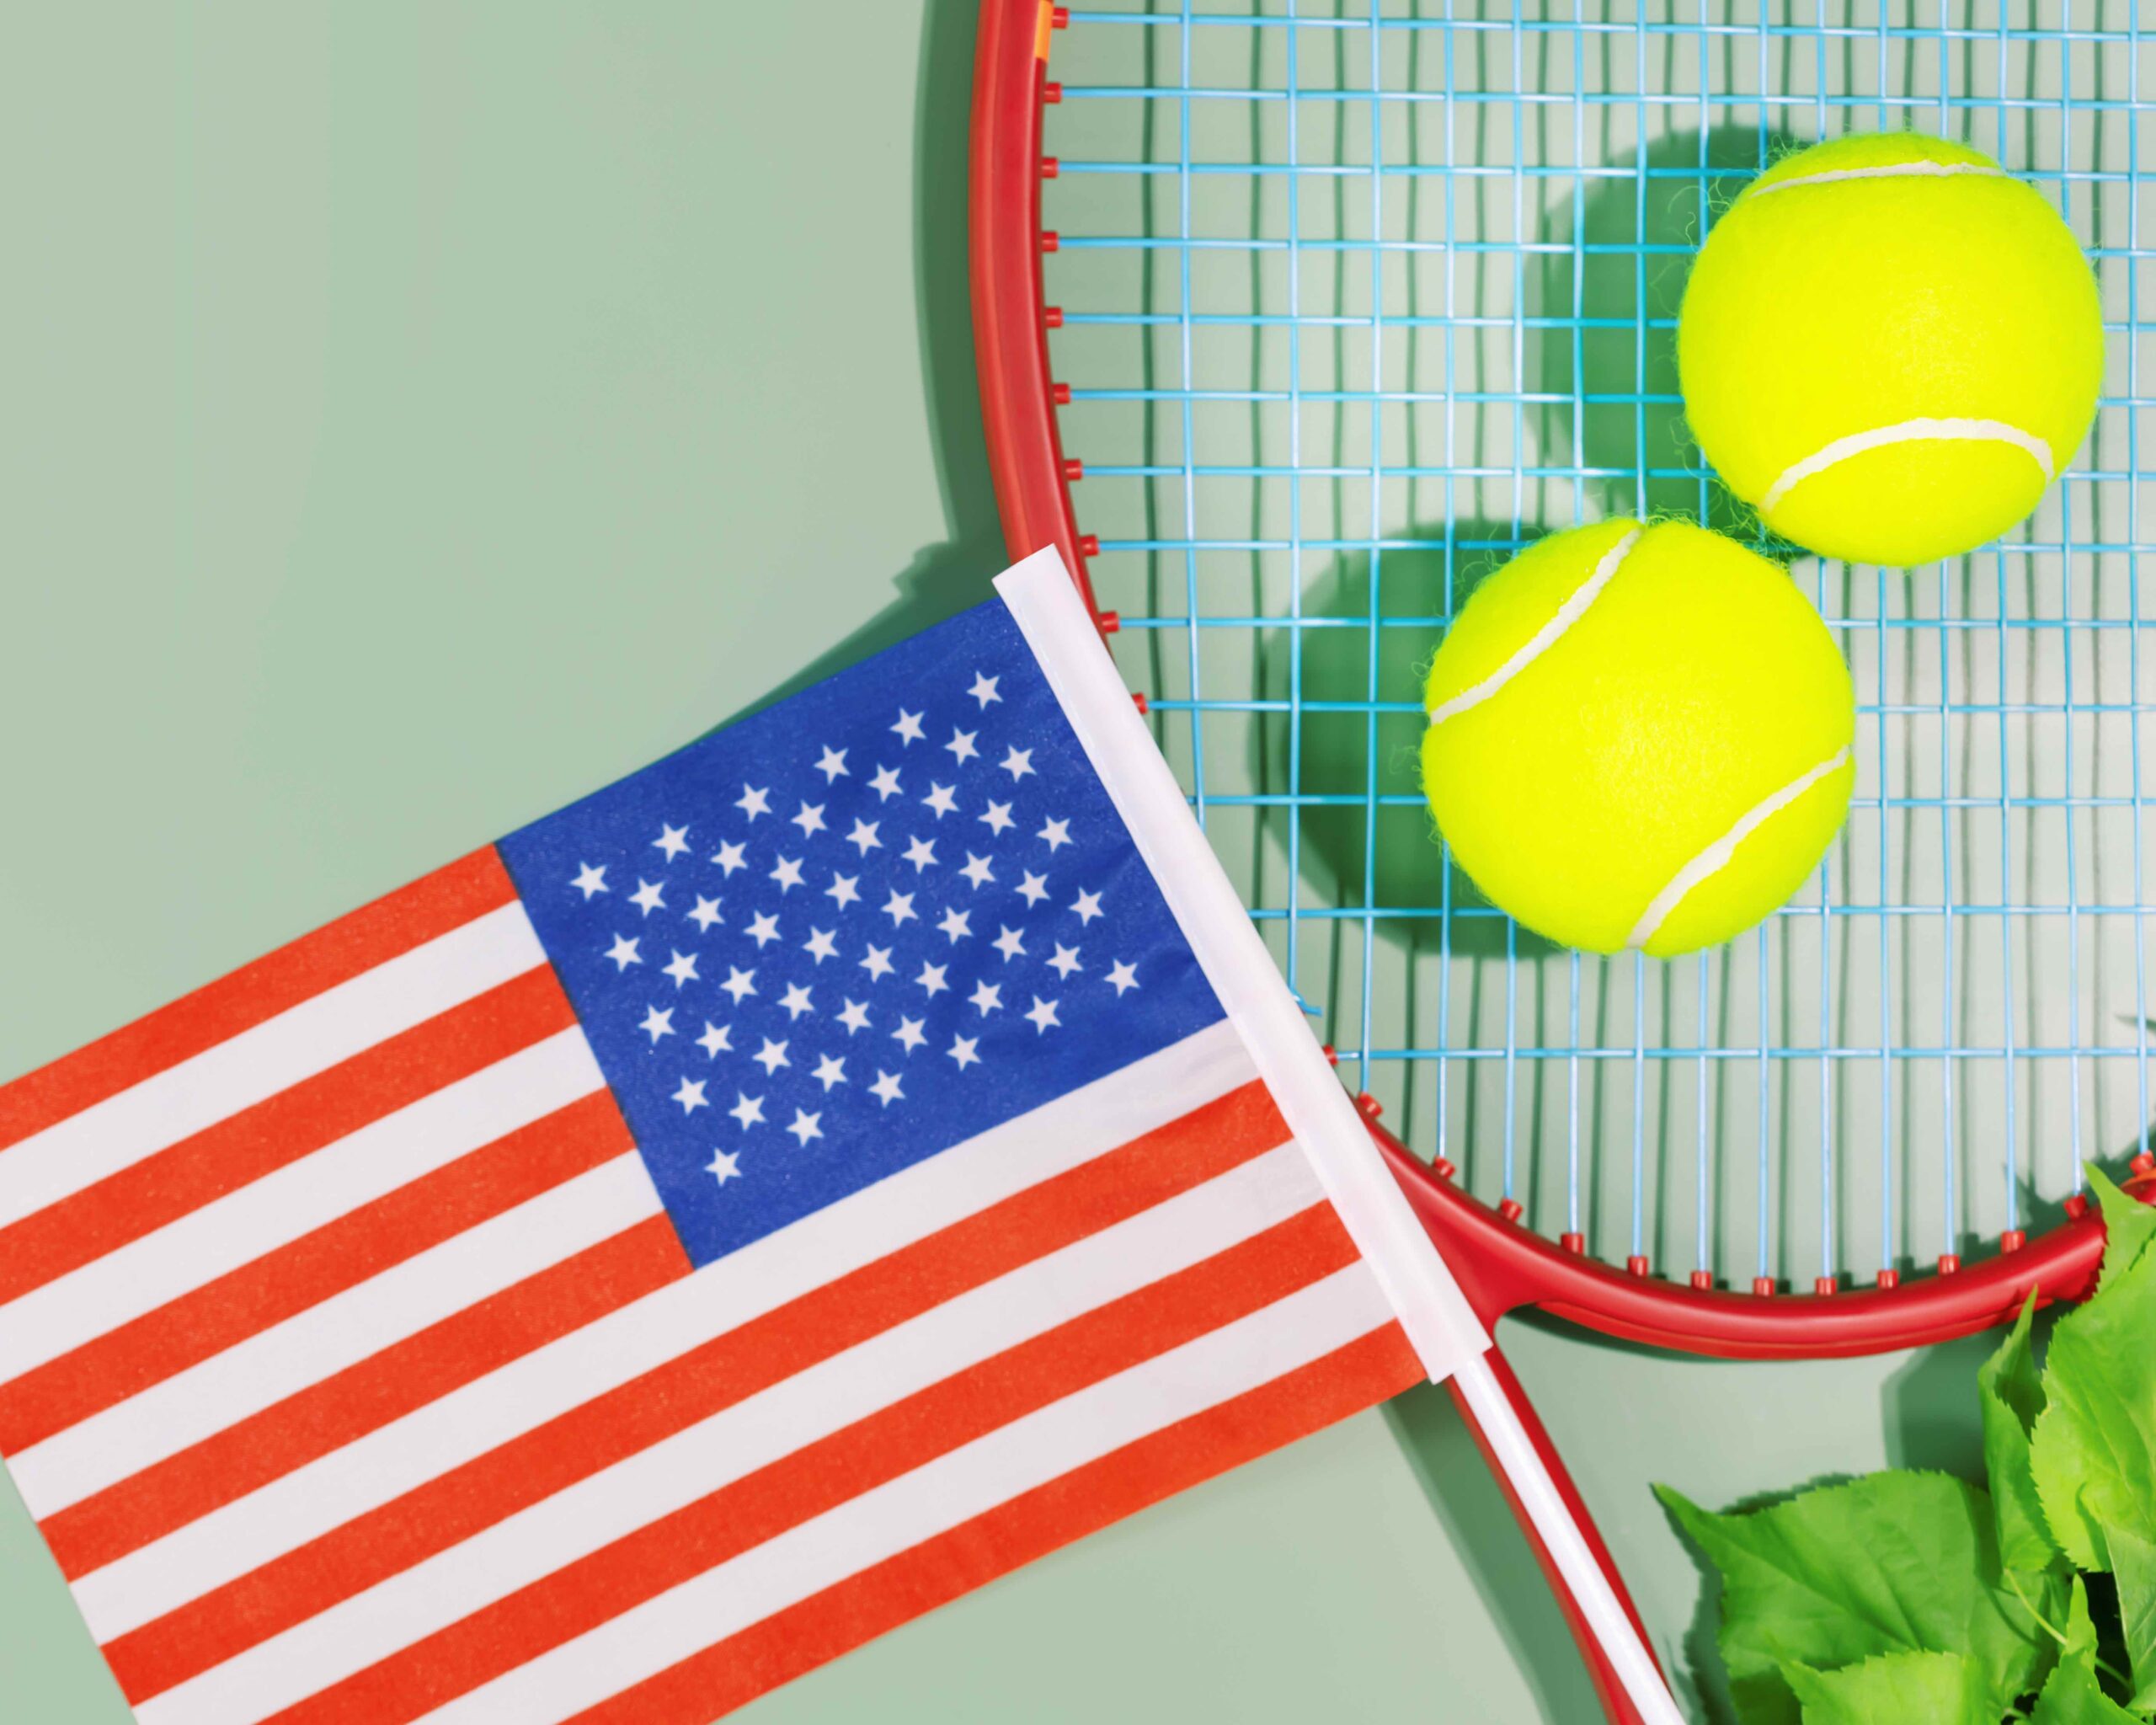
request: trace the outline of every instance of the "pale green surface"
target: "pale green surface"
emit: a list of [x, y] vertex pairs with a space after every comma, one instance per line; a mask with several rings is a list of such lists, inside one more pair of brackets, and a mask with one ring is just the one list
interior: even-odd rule
[[[820, 6], [364, 7], [226, 6], [184, 24], [163, 8], [42, 8], [14, 20], [0, 66], [0, 206], [8, 212], [0, 289], [0, 733], [8, 740], [0, 880], [0, 1075], [22, 1071], [638, 764], [799, 675], [847, 638], [873, 642], [979, 595], [1001, 554], [974, 418], [962, 249], [966, 6]], [[1425, 1391], [1150, 1512], [817, 1673], [750, 1710], [759, 1721], [1582, 1720], [1592, 1708], [1561, 1626], [1446, 1399]], [[1759, 1369], [1652, 1359], [1547, 1331], [1512, 1330], [1514, 1354], [1640, 1594], [1662, 1650], [1678, 1656], [1697, 1608], [1697, 1574], [1644, 1487], [1663, 1477], [1709, 1504], [1824, 1471], [1974, 1456], [1970, 1346], [1924, 1359]], [[0, 1487], [0, 1722], [103, 1725], [125, 1717], [18, 1504]]]

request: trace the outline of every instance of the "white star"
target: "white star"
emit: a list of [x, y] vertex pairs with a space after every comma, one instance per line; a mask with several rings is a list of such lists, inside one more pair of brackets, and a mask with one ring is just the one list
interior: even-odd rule
[[876, 1081], [870, 1087], [871, 1091], [886, 1108], [894, 1100], [904, 1099], [899, 1076], [878, 1069]]
[[967, 761], [977, 757], [979, 751], [975, 742], [979, 732], [967, 733], [954, 727], [951, 740], [944, 746], [953, 754], [956, 762], [962, 765]]
[[708, 1058], [714, 1058], [719, 1051], [731, 1051], [730, 1027], [716, 1026], [706, 1020], [703, 1033], [696, 1040], [697, 1045], [704, 1049]]
[[796, 815], [789, 818], [791, 823], [801, 827], [804, 838], [825, 829], [824, 811], [825, 804], [811, 805], [803, 799]]
[[913, 863], [918, 873], [937, 862], [932, 842], [916, 836], [910, 841], [902, 860]]
[[696, 922], [701, 932], [707, 932], [712, 925], [723, 920], [719, 908], [719, 900], [698, 895], [696, 908], [687, 915]]
[[892, 795], [899, 794], [900, 788], [899, 775], [895, 768], [886, 766], [880, 768], [870, 781], [870, 787], [878, 796], [880, 801], [887, 802]]
[[678, 1090], [671, 1097], [683, 1107], [685, 1116], [691, 1114], [699, 1107], [708, 1106], [705, 1096], [705, 1081], [691, 1081], [684, 1077]]
[[987, 984], [985, 980], [980, 982], [969, 997], [970, 1002], [975, 1006], [981, 1016], [985, 1017], [991, 1012], [1001, 1009], [1000, 985]]
[[1023, 872], [1023, 879], [1017, 891], [1027, 900], [1029, 906], [1036, 905], [1047, 896], [1045, 876], [1028, 870]]
[[745, 866], [744, 845], [737, 842], [723, 841], [712, 859], [728, 877]]
[[915, 980], [917, 985], [924, 988], [931, 999], [937, 994], [948, 989], [946, 979], [947, 966], [933, 965], [924, 961], [921, 971]]
[[846, 999], [838, 1017], [838, 1022], [846, 1028], [850, 1035], [868, 1027], [869, 1021], [868, 1015], [864, 1004]]
[[820, 1057], [812, 1076], [822, 1084], [827, 1094], [835, 1085], [847, 1082], [845, 1074], [843, 1060], [828, 1055]]
[[800, 985], [788, 985], [780, 1004], [782, 1008], [788, 1013], [790, 1020], [797, 1022], [802, 1015], [814, 1013], [810, 989]]
[[889, 728], [900, 740], [903, 745], [910, 745], [912, 741], [923, 740], [924, 734], [921, 722], [922, 715], [918, 713], [908, 713], [902, 706], [898, 722]]
[[643, 962], [638, 949], [640, 943], [639, 940], [617, 935], [612, 945], [604, 955], [617, 964], [617, 975], [626, 971], [629, 965]]
[[662, 889], [659, 884], [644, 881], [639, 879], [638, 891], [630, 895], [630, 902], [637, 905], [646, 917], [654, 910], [664, 907]]
[[856, 846], [860, 855], [864, 857], [869, 850], [881, 846], [878, 834], [880, 823], [867, 822], [857, 819], [846, 841]]
[[1071, 841], [1068, 833], [1068, 820], [1051, 820], [1047, 821], [1037, 836], [1049, 843], [1052, 852]]
[[1116, 989], [1118, 998], [1129, 990], [1139, 986], [1134, 975], [1134, 966], [1120, 961], [1113, 964], [1106, 980]]
[[654, 1046], [664, 1036], [674, 1033], [671, 1023], [672, 1009], [661, 1010], [653, 1006], [648, 1008], [643, 1020], [639, 1027], [649, 1035]]
[[979, 1058], [977, 1053], [978, 1039], [956, 1036], [948, 1053], [963, 1071], [969, 1065], [979, 1063]]
[[744, 782], [743, 796], [735, 801], [734, 806], [742, 809], [750, 822], [770, 812], [767, 788], [759, 788], [748, 784]]
[[846, 764], [847, 750], [835, 750], [825, 745], [815, 768], [825, 774], [828, 784], [835, 782], [836, 777], [849, 776]]
[[819, 964], [825, 959], [835, 957], [835, 931], [823, 931], [812, 929], [810, 938], [803, 945], [803, 950], [810, 954]]
[[988, 804], [986, 812], [978, 818], [984, 823], [990, 825], [994, 834], [999, 836], [1013, 824], [1010, 804], [991, 801]]
[[967, 862], [960, 872], [971, 884], [975, 890], [994, 879], [990, 858], [977, 856], [968, 850]]
[[1001, 698], [997, 691], [1001, 677], [990, 677], [977, 670], [974, 681], [967, 692], [976, 699], [983, 711], [989, 703], [1000, 702]]
[[947, 909], [937, 926], [951, 943], [954, 943], [958, 940], [970, 936], [969, 913], [959, 911], [954, 907]]
[[606, 867], [583, 863], [570, 885], [582, 893], [587, 904], [595, 894], [609, 891], [605, 881]]
[[689, 830], [686, 825], [677, 827], [662, 822], [661, 836], [653, 841], [654, 847], [661, 848], [670, 862], [687, 849], [686, 836]]
[[1011, 747], [1007, 749], [1006, 757], [1001, 764], [1002, 769], [1011, 775], [1015, 782], [1035, 772], [1031, 764], [1032, 750], [1022, 750]]
[[771, 913], [760, 913], [753, 918], [746, 932], [749, 937], [756, 942], [760, 950], [779, 937], [776, 916]]
[[715, 1150], [712, 1161], [706, 1166], [707, 1171], [714, 1175], [719, 1185], [723, 1186], [728, 1180], [741, 1177], [738, 1165], [739, 1156], [722, 1150]]
[[901, 1023], [898, 1029], [893, 1033], [894, 1039], [899, 1040], [909, 1054], [925, 1043], [924, 1028], [926, 1020], [907, 1017], [902, 1015]]
[[1033, 998], [1033, 1007], [1022, 1016], [1035, 1024], [1038, 1033], [1044, 1034], [1046, 1029], [1052, 1027], [1059, 1028], [1059, 1021], [1056, 1015], [1059, 1002], [1055, 1001], [1043, 1001], [1036, 994]]
[[857, 888], [858, 876], [846, 876], [835, 872], [831, 884], [825, 889], [826, 895], [834, 900], [837, 907], [842, 910], [860, 898]]
[[1070, 908], [1079, 916], [1082, 924], [1090, 924], [1091, 921], [1102, 915], [1100, 894], [1081, 889]]
[[726, 982], [721, 985], [722, 989], [731, 995], [737, 1007], [744, 996], [758, 993], [753, 980], [755, 974], [753, 969], [744, 970], [729, 965], [729, 975]]
[[891, 963], [891, 948], [876, 947], [872, 944], [867, 948], [867, 954], [861, 962], [861, 967], [869, 971], [873, 980], [879, 980], [884, 975], [891, 973], [894, 968]]
[[737, 1092], [737, 1103], [726, 1112], [738, 1121], [744, 1130], [753, 1124], [764, 1123], [765, 1118], [762, 1111], [763, 1097], [750, 1098], [744, 1092]]
[[798, 860], [781, 857], [768, 878], [778, 884], [782, 895], [796, 886], [804, 884], [801, 864]]
[[931, 782], [930, 792], [921, 800], [940, 819], [944, 815], [956, 811], [953, 788]]
[[670, 961], [662, 971], [675, 981], [677, 990], [685, 985], [687, 981], [697, 979], [696, 958], [694, 954], [684, 954], [673, 950]]
[[1065, 980], [1074, 972], [1082, 969], [1078, 948], [1065, 946], [1059, 941], [1055, 945], [1054, 956], [1046, 962]]
[[992, 944], [1001, 953], [1006, 964], [1024, 953], [1022, 932], [999, 924], [999, 936]]
[[768, 1076], [775, 1074], [776, 1071], [791, 1065], [787, 1054], [788, 1042], [785, 1040], [776, 1041], [765, 1037], [760, 1051], [750, 1057], [763, 1065]]
[[809, 1142], [824, 1135], [819, 1125], [820, 1114], [809, 1114], [797, 1108], [793, 1120], [785, 1130], [796, 1137], [800, 1146], [805, 1148]]
[[914, 895], [910, 894], [901, 895], [894, 889], [883, 912], [891, 917], [895, 928], [909, 920], [915, 920], [915, 914], [913, 909]]

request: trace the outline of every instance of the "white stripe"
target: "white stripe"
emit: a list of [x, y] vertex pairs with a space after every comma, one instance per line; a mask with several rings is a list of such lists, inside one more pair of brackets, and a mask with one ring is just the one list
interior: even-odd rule
[[718, 1413], [180, 1685], [158, 1701], [162, 1717], [179, 1721], [252, 1721], [288, 1706], [760, 1469], [1006, 1349], [1229, 1248], [1323, 1200], [1322, 1192], [1299, 1149], [1292, 1142], [1212, 1181], [972, 1290]]
[[1310, 1156], [1340, 1218], [1391, 1300], [1410, 1343], [1432, 1380], [1442, 1380], [1459, 1360], [1485, 1350], [1491, 1343], [1397, 1183], [1390, 1175], [1226, 873], [1192, 818], [1188, 804], [1130, 698], [1054, 547], [1037, 552], [995, 580], [1068, 719], [1219, 998], [1224, 1002], [1291, 1130]]
[[[1358, 1263], [1232, 1324], [1029, 1415], [795, 1528], [424, 1717], [432, 1725], [553, 1725], [860, 1572], [1138, 1439], [1192, 1418], [1348, 1345], [1392, 1319], [1368, 1265]], [[177, 1725], [152, 1702], [137, 1711], [141, 1725]]]
[[605, 1087], [582, 1030], [571, 1027], [418, 1100], [28, 1293], [0, 1309], [0, 1383], [13, 1379], [269, 1253], [413, 1181]]
[[1797, 484], [1843, 462], [1876, 449], [1903, 442], [1923, 441], [2002, 441], [2021, 450], [2037, 463], [2047, 483], [2053, 476], [2054, 464], [2050, 446], [2031, 434], [2004, 422], [1984, 419], [1920, 418], [1839, 438], [1790, 466], [1771, 485], [1759, 505], [1763, 513], [1769, 514]]
[[127, 1555], [74, 1583], [78, 1603], [98, 1621], [146, 1622], [612, 1389], [834, 1279], [1150, 1131], [1252, 1080], [1256, 1070], [1232, 1026], [1225, 1020], [1043, 1107], [893, 1175], [486, 1375]]
[[1681, 867], [1650, 903], [1625, 942], [1631, 949], [1643, 948], [1689, 893], [1729, 863], [1738, 846], [1753, 831], [1849, 761], [1850, 751], [1847, 746], [1797, 777], [1748, 809], [1726, 832], [1707, 846]]
[[1436, 726], [1486, 701], [1548, 649], [1581, 617], [1597, 599], [1641, 537], [1643, 529], [1635, 528], [1603, 555], [1588, 577], [1524, 644], [1490, 674], [1430, 711], [1428, 724]]
[[1747, 197], [1758, 198], [1797, 187], [1844, 182], [1896, 178], [2008, 177], [2001, 168], [1988, 163], [1914, 161], [1813, 173], [1748, 187]]
[[80, 1501], [661, 1212], [657, 1194], [639, 1156], [632, 1151], [583, 1173], [131, 1397], [10, 1459], [10, 1466], [26, 1503], [40, 1519]]
[[512, 902], [374, 968], [0, 1151], [0, 1226], [8, 1226], [164, 1148], [546, 962], [544, 953], [521, 905]]

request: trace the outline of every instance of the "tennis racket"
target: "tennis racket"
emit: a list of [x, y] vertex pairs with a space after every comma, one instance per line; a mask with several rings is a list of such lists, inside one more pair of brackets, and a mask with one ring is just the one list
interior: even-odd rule
[[[2134, 420], [2152, 339], [2137, 280], [2156, 136], [2156, 67], [2131, 0], [1749, 0], [1738, 3], [1234, 0], [1111, 13], [985, 0], [972, 122], [972, 287], [990, 457], [1011, 553], [1057, 545], [1292, 985], [1315, 1017], [1394, 1171], [1486, 1323], [1528, 1306], [1636, 1343], [1732, 1358], [1846, 1355], [1945, 1340], [2087, 1290], [2102, 1244], [2079, 1171], [2093, 1157], [2152, 1179], [2145, 748], [2156, 679], [2138, 648], [2147, 470]], [[1688, 261], [1713, 213], [1782, 149], [1843, 131], [1904, 126], [1973, 142], [2054, 196], [2100, 274], [2111, 365], [2096, 430], [2034, 519], [1995, 547], [1906, 574], [1798, 558], [1791, 568], [1847, 650], [1859, 688], [1859, 785], [1848, 828], [1809, 887], [1774, 919], [1724, 948], [1669, 964], [1550, 949], [1482, 901], [1432, 846], [1412, 768], [1422, 665], [1472, 581], [1540, 532], [1614, 514], [1676, 513], [1744, 531], [1683, 435], [1673, 323]], [[1625, 1642], [1646, 1638], [1598, 1536], [1513, 1375], [1493, 1350], [1488, 1380], [1456, 1388], [1559, 1593], [1612, 1719], [1643, 1717]]]

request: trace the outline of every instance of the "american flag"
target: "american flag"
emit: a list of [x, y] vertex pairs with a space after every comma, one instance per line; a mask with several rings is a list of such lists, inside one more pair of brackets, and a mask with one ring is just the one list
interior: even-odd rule
[[696, 1725], [922, 1611], [1144, 1505], [1393, 1393], [1428, 1371], [1305, 1143], [1283, 1119], [1282, 1080], [1193, 943], [1093, 761], [1010, 608], [994, 601], [714, 735], [0, 1091], [0, 1450], [142, 1725], [543, 1724]]

